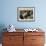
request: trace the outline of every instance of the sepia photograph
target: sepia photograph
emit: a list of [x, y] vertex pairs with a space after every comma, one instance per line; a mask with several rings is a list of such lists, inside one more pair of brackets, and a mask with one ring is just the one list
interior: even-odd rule
[[19, 7], [17, 10], [17, 20], [20, 21], [34, 21], [35, 19], [34, 7]]

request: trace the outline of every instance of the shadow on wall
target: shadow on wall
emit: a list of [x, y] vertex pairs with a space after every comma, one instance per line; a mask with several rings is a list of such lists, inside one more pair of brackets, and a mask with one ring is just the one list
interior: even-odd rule
[[[0, 24], [0, 43], [2, 43], [2, 38], [3, 34], [1, 33], [6, 32], [6, 26], [4, 24]], [[4, 29], [5, 29], [5, 30], [4, 31]]]

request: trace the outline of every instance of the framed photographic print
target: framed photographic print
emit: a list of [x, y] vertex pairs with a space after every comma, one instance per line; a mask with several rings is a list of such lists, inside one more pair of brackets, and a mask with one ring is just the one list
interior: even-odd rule
[[28, 22], [35, 21], [35, 8], [33, 7], [18, 7], [17, 10], [17, 20], [19, 21], [23, 21]]

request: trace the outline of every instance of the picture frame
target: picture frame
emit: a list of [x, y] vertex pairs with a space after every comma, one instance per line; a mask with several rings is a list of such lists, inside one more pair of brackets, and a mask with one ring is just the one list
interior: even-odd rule
[[17, 10], [17, 20], [23, 22], [30, 22], [35, 21], [35, 7], [18, 7]]

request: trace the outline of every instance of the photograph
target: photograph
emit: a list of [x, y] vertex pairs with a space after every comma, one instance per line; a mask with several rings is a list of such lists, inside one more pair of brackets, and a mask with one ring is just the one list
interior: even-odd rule
[[20, 21], [26, 21], [24, 22], [28, 21], [26, 22], [30, 21], [30, 22], [35, 20], [35, 16], [34, 9], [35, 11], [34, 7], [18, 7], [17, 12], [17, 20]]

